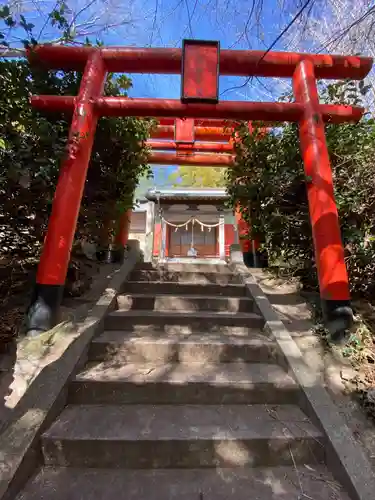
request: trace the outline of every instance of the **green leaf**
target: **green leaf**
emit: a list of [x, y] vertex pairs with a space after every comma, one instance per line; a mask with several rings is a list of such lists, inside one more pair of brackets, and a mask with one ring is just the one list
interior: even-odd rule
[[16, 24], [15, 20], [11, 17], [6, 17], [4, 21], [7, 26], [12, 27], [16, 26]]
[[10, 15], [10, 11], [9, 6], [5, 5], [6, 6], [0, 7], [0, 18], [6, 18]]

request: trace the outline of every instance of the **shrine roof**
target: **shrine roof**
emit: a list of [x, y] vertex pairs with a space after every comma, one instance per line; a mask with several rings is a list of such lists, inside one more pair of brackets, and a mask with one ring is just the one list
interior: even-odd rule
[[225, 188], [217, 188], [213, 189], [209, 188], [196, 188], [192, 189], [184, 188], [176, 188], [174, 189], [149, 189], [145, 195], [146, 199], [152, 201], [156, 201], [159, 199], [160, 201], [187, 200], [213, 200], [222, 201], [229, 198]]

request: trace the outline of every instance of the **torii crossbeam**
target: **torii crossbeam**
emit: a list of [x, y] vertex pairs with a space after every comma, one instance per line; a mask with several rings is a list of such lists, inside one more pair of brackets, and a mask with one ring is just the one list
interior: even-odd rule
[[[177, 118], [175, 120], [165, 119], [161, 119], [157, 128], [165, 126], [173, 128], [173, 141], [151, 139], [146, 141], [146, 145], [152, 150], [148, 160], [150, 164], [171, 165], [218, 166], [228, 167], [233, 164], [234, 140], [235, 126], [239, 125], [239, 123], [232, 122], [228, 124], [221, 120], [196, 120], [189, 118], [185, 119]], [[218, 136], [222, 141], [225, 136], [226, 142], [217, 142], [195, 141], [197, 129], [201, 129], [202, 127], [219, 131]]]
[[[239, 139], [236, 128], [241, 122], [229, 122], [221, 120], [201, 120], [175, 118], [175, 120], [167, 119], [161, 119], [155, 132], [157, 133], [160, 128], [171, 127], [171, 134], [173, 134], [173, 141], [149, 139], [145, 143], [152, 151], [148, 158], [149, 164], [174, 165], [215, 166], [227, 167], [232, 165], [234, 160], [234, 145]], [[216, 142], [212, 141], [196, 141], [196, 135], [203, 129], [212, 134], [213, 129], [215, 132]], [[269, 129], [263, 127], [258, 130], [261, 133], [269, 132]], [[248, 122], [249, 131], [253, 129], [253, 124]]]

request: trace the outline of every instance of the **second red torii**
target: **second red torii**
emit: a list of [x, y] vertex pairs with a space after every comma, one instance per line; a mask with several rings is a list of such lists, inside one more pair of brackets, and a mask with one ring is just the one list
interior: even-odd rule
[[[183, 119], [178, 118], [174, 120], [170, 119], [160, 119], [161, 126], [173, 128], [173, 141], [158, 141], [151, 139], [146, 142], [146, 145], [152, 149], [149, 159], [149, 163], [167, 165], [176, 164], [180, 165], [182, 164], [200, 166], [230, 166], [233, 162], [233, 156], [227, 153], [233, 153], [233, 136], [237, 123], [231, 121], [229, 129], [223, 120], [205, 120]], [[221, 132], [219, 137], [225, 137], [225, 142], [196, 142], [195, 138], [196, 134], [196, 123], [209, 129], [214, 128]]]
[[[236, 128], [241, 122], [228, 121], [222, 120], [178, 119], [161, 118], [155, 134], [162, 129], [169, 128], [168, 139], [174, 140], [160, 140], [150, 139], [145, 143], [152, 151], [149, 157], [149, 163], [154, 164], [171, 165], [175, 164], [179, 165], [206, 166], [220, 166], [227, 167], [232, 165], [234, 160], [233, 152], [236, 139]], [[198, 130], [200, 134], [202, 129], [209, 131], [210, 140], [212, 135], [219, 140], [226, 142], [208, 141], [196, 141], [196, 134]], [[261, 126], [260, 133], [267, 133], [269, 129]], [[249, 131], [254, 129], [252, 122], [248, 122]], [[150, 135], [154, 138], [154, 133]]]

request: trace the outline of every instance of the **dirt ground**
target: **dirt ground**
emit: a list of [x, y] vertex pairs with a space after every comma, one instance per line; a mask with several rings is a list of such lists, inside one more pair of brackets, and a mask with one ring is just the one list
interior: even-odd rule
[[255, 274], [262, 288], [277, 311], [281, 319], [289, 330], [311, 368], [320, 374], [322, 384], [324, 384], [356, 439], [362, 444], [375, 471], [375, 404], [370, 405], [367, 396], [375, 386], [375, 308], [369, 304], [354, 302], [354, 307], [356, 314], [356, 323], [346, 345], [330, 345], [325, 339], [321, 325], [316, 323], [315, 305], [317, 297], [313, 294], [303, 295], [299, 290], [298, 282], [293, 279], [276, 278], [265, 270], [255, 270]]
[[[22, 326], [27, 308], [30, 302], [30, 295], [35, 276], [36, 263], [31, 261], [12, 266], [12, 273], [9, 272], [9, 261], [6, 265], [7, 269], [5, 273], [4, 269], [5, 265], [0, 266], [0, 279], [2, 271], [3, 278], [0, 282], [0, 316], [2, 320], [0, 324], [0, 429], [5, 426], [10, 417], [12, 412], [34, 378], [46, 365], [53, 361], [54, 357], [59, 356], [73, 339], [74, 335], [61, 334], [62, 339], [57, 338], [53, 330], [35, 339], [27, 339], [22, 334]], [[119, 265], [101, 263], [83, 258], [70, 267], [70, 279], [61, 308], [61, 323], [56, 327], [60, 333], [70, 325], [77, 326], [83, 321], [90, 309], [99, 298]]]
[[[34, 259], [28, 259], [20, 262], [18, 259], [0, 258], [0, 316], [2, 320], [0, 324], [0, 347], [13, 339], [18, 337], [22, 330], [23, 322], [26, 311], [30, 303], [31, 293], [36, 274], [38, 260]], [[72, 298], [80, 297], [89, 290], [94, 280], [98, 275], [103, 264], [93, 260], [90, 260], [83, 256], [76, 256], [70, 263], [67, 275], [67, 284], [65, 288], [64, 299], [64, 306], [70, 304]]]

